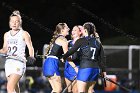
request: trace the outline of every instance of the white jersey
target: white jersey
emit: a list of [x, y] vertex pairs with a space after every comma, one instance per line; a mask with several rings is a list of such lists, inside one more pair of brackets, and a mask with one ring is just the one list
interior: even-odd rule
[[22, 29], [14, 35], [11, 35], [11, 30], [7, 32], [7, 38], [6, 36], [7, 42], [8, 47], [7, 45], [8, 48], [8, 50], [7, 54], [11, 56], [18, 56], [24, 58], [25, 58], [25, 52], [26, 44], [23, 38], [23, 32], [24, 32]]

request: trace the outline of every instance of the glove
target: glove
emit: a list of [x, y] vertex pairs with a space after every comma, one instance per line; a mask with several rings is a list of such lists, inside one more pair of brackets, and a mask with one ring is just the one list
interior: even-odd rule
[[31, 56], [27, 57], [27, 63], [30, 65], [34, 65], [34, 64], [36, 60], [34, 57], [29, 57]]
[[8, 55], [4, 53], [0, 53], [0, 57], [7, 57]]

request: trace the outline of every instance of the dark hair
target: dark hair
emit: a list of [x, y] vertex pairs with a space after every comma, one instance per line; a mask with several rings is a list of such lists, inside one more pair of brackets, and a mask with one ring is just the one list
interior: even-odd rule
[[56, 27], [54, 33], [54, 34], [51, 40], [49, 45], [46, 50], [46, 54], [48, 54], [49, 51], [53, 43], [54, 43], [58, 36], [61, 32], [61, 30], [65, 28], [66, 24], [67, 23], [59, 23]]
[[86, 22], [86, 24], [85, 22], [83, 26], [85, 30], [86, 28], [88, 32], [88, 36], [90, 36], [90, 35], [95, 37], [96, 28], [94, 24], [91, 22]]

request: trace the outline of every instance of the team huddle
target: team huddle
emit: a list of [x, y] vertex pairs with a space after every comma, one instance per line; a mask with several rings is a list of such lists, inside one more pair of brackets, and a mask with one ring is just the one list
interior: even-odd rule
[[[71, 40], [67, 40], [66, 37], [69, 33], [70, 29], [66, 23], [58, 23], [58, 24], [55, 29], [54, 34], [47, 49], [46, 50], [46, 54], [47, 56], [43, 64], [42, 69], [43, 74], [48, 80], [52, 88], [52, 92], [50, 93], [62, 93], [66, 92], [71, 93], [94, 93], [94, 87], [99, 76], [99, 74], [106, 75], [105, 65], [104, 58], [104, 52], [98, 33], [96, 32], [96, 28], [94, 24], [91, 22], [87, 22], [82, 25], [78, 25], [74, 26], [71, 32]], [[31, 38], [28, 32], [22, 29], [22, 20], [19, 11], [13, 11], [13, 12], [10, 16], [9, 22], [10, 30], [4, 34], [4, 42], [3, 47], [4, 48], [0, 49], [0, 53], [3, 53], [8, 55], [5, 63], [5, 71], [7, 79], [7, 92], [10, 93], [20, 93], [19, 82], [20, 79], [24, 74], [26, 70], [26, 63], [28, 62], [32, 65], [35, 60], [34, 53], [34, 49], [32, 43]], [[64, 70], [65, 84], [66, 82], [67, 89], [66, 91], [62, 90], [62, 84], [61, 80], [62, 78], [60, 74], [59, 66], [60, 62], [64, 62], [65, 65]], [[28, 56], [26, 60], [26, 56], [25, 52], [26, 46], [27, 46], [29, 53], [29, 58]]]

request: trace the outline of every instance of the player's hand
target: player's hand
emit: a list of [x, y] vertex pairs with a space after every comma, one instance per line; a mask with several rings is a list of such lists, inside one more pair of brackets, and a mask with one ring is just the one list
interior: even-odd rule
[[36, 60], [34, 57], [29, 57], [31, 56], [27, 57], [27, 63], [30, 65], [34, 65], [34, 64]]
[[106, 78], [106, 72], [102, 72], [101, 75], [104, 87], [108, 86], [106, 84], [105, 76]]
[[65, 62], [63, 58], [61, 58], [60, 61], [64, 63], [65, 63]]
[[94, 32], [96, 38], [99, 38], [99, 34], [96, 32]]
[[107, 73], [106, 75], [106, 72], [102, 72], [104, 77], [106, 77]]

